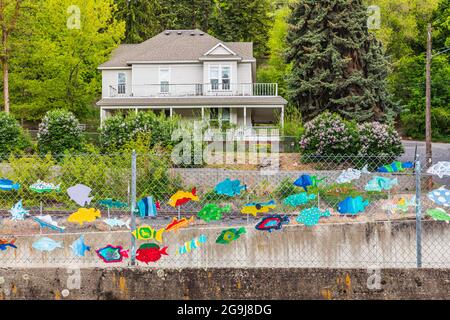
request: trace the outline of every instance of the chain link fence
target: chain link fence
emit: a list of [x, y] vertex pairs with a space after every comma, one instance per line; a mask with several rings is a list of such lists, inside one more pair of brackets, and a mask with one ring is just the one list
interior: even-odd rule
[[[162, 154], [136, 154], [132, 152], [112, 155], [87, 154], [79, 155], [66, 154], [58, 157], [14, 156], [4, 160], [0, 166], [0, 249], [0, 267], [87, 266], [116, 266], [137, 265], [141, 267], [377, 267], [450, 267], [450, 226], [441, 219], [447, 215], [448, 207], [437, 204], [427, 196], [447, 181], [428, 174], [420, 165], [420, 159], [411, 159], [410, 163], [383, 156], [300, 156], [301, 169], [297, 171], [238, 170], [235, 165], [191, 168], [173, 165], [169, 156]], [[93, 189], [88, 193], [75, 195], [93, 199], [83, 207], [100, 211], [101, 217], [95, 216], [91, 222], [77, 223], [69, 222], [81, 207], [66, 191], [79, 183]], [[186, 225], [175, 231], [162, 231], [162, 241], [135, 239], [130, 231], [148, 226], [157, 231], [168, 227], [174, 218], [188, 218]], [[105, 263], [95, 251], [109, 245], [128, 251], [117, 263]], [[289, 223], [283, 223], [280, 230], [267, 231], [257, 230], [256, 226], [266, 218], [276, 214], [289, 217]], [[216, 187], [227, 179], [239, 180], [240, 193], [233, 196], [218, 194]], [[177, 199], [195, 198], [175, 208], [169, 204], [170, 199], [179, 191], [187, 192]], [[75, 256], [73, 246], [83, 243], [91, 248], [83, 257]], [[235, 239], [227, 244], [217, 243], [223, 231], [232, 228], [236, 229], [228, 235]], [[36, 245], [43, 237], [52, 239], [47, 252], [38, 250]], [[47, 192], [39, 193], [31, 187], [39, 181], [51, 184]], [[50, 215], [50, 223], [64, 229], [44, 227], [37, 219]], [[242, 213], [243, 208], [254, 210], [266, 207], [267, 211], [255, 215]], [[141, 258], [145, 248], [156, 261], [144, 263]], [[27, 213], [21, 220], [19, 201]], [[237, 238], [235, 233], [242, 227], [246, 231]], [[437, 218], [436, 212], [443, 212], [440, 219], [434, 220], [428, 213]], [[152, 214], [153, 205], [158, 206], [157, 215]], [[144, 245], [149, 243], [156, 243], [160, 248]], [[168, 256], [161, 252], [165, 246]], [[213, 220], [218, 213], [222, 218]]]

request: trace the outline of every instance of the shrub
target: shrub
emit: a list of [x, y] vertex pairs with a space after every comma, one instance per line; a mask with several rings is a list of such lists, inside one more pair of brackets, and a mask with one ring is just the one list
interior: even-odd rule
[[19, 124], [14, 117], [9, 114], [0, 111], [0, 160], [8, 157], [11, 152], [20, 151], [25, 149], [31, 146], [31, 138], [25, 134]]
[[[439, 107], [431, 109], [432, 138], [441, 140], [450, 141], [450, 110], [445, 108]], [[405, 113], [401, 115], [401, 122], [407, 136], [417, 139], [423, 139], [425, 136], [425, 115], [424, 111], [419, 113]]]
[[368, 122], [358, 125], [359, 143], [360, 148], [358, 153], [361, 155], [367, 155], [395, 157], [401, 155], [404, 151], [404, 149], [397, 131], [391, 126], [386, 124], [382, 124], [378, 122]]
[[355, 124], [351, 122], [343, 120], [339, 115], [326, 111], [305, 124], [303, 137], [300, 141], [300, 146], [304, 154], [321, 155], [351, 155], [357, 153], [357, 133]]
[[39, 126], [38, 137], [38, 149], [40, 154], [45, 154], [50, 152], [53, 156], [60, 156], [66, 151], [82, 151], [84, 146], [84, 137], [80, 128], [78, 119], [70, 111], [62, 110], [52, 110], [47, 112]]

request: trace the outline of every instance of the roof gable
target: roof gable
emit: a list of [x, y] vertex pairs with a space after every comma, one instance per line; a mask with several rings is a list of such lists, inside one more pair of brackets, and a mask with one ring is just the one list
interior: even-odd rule
[[236, 56], [236, 53], [234, 52], [222, 43], [218, 43], [212, 48], [204, 54], [204, 56], [217, 55], [231, 55]]

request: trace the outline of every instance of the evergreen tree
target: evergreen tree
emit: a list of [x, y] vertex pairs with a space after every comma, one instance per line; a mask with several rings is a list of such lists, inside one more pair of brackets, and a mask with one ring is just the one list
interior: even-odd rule
[[393, 103], [386, 89], [386, 78], [388, 74], [388, 66], [381, 45], [367, 29], [367, 10], [360, 0], [300, 0], [293, 8], [289, 21], [289, 29], [287, 37], [288, 49], [286, 53], [287, 62], [292, 63], [292, 72], [288, 79], [288, 95], [292, 103], [299, 108], [304, 119], [308, 120], [326, 110], [336, 112], [349, 119], [355, 119], [359, 121], [372, 120], [383, 120], [397, 112], [397, 108]]

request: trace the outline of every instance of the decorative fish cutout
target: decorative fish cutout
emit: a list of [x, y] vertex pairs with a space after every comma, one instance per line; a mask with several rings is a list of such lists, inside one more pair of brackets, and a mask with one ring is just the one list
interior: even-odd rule
[[217, 184], [214, 189], [217, 194], [222, 195], [226, 195], [232, 197], [238, 195], [240, 195], [242, 190], [247, 190], [247, 189], [246, 185], [241, 185], [240, 181], [238, 180], [231, 180], [228, 178], [223, 181]]
[[312, 200], [316, 199], [316, 195], [314, 194], [309, 194], [305, 192], [301, 192], [303, 193], [295, 194], [291, 195], [284, 199], [283, 203], [286, 205], [294, 207], [305, 204], [309, 201]]
[[139, 240], [144, 240], [153, 239], [159, 242], [162, 242], [162, 235], [166, 230], [162, 228], [158, 230], [154, 229], [149, 226], [144, 225], [139, 227], [135, 230], [132, 233], [135, 238]]
[[20, 184], [19, 183], [15, 183], [11, 180], [5, 179], [0, 179], [0, 190], [5, 191], [19, 190], [20, 186]]
[[78, 239], [74, 241], [70, 247], [71, 247], [72, 251], [74, 256], [79, 257], [84, 257], [86, 251], [90, 251], [90, 246], [87, 246], [84, 241], [84, 235], [81, 235]]
[[155, 262], [159, 260], [162, 256], [163, 255], [168, 255], [167, 250], [167, 246], [160, 249], [160, 245], [153, 243], [145, 243], [147, 244], [142, 244], [136, 252], [136, 259], [147, 264], [150, 262]]
[[21, 200], [15, 204], [9, 211], [11, 213], [12, 217], [11, 219], [15, 221], [20, 220], [24, 220], [25, 216], [29, 215], [29, 211], [28, 211], [24, 209], [22, 204], [22, 200]]
[[371, 174], [368, 170], [368, 165], [366, 164], [361, 170], [350, 168], [346, 170], [343, 170], [342, 172], [336, 180], [336, 183], [341, 184], [346, 183], [350, 183], [351, 181], [360, 179], [361, 175], [364, 174]]
[[64, 232], [65, 228], [66, 227], [60, 226], [58, 226], [58, 223], [52, 219], [53, 218], [49, 215], [45, 215], [45, 216], [32, 217], [33, 220], [39, 224], [41, 228], [48, 228], [55, 231], [62, 232], [60, 233]]
[[126, 221], [124, 221], [120, 219], [115, 218], [112, 218], [108, 219], [104, 219], [103, 221], [108, 225], [111, 227], [121, 227], [126, 226], [129, 230], [130, 228], [130, 224], [131, 220], [129, 219]]
[[109, 198], [110, 199], [104, 199], [97, 202], [100, 206], [111, 209], [112, 208], [127, 208], [128, 206], [128, 204], [123, 202], [117, 201], [114, 200]]
[[450, 190], [446, 189], [445, 186], [443, 186], [439, 188], [428, 193], [428, 198], [438, 205], [446, 207], [450, 206]]
[[271, 200], [267, 202], [259, 202], [249, 203], [244, 206], [241, 211], [241, 213], [246, 214], [250, 214], [256, 217], [258, 213], [266, 213], [275, 208], [276, 204], [274, 200]]
[[262, 218], [262, 220], [255, 225], [255, 229], [262, 231], [267, 231], [271, 232], [274, 230], [281, 230], [282, 226], [286, 224], [286, 225], [290, 223], [290, 218], [286, 215], [282, 216], [278, 214], [274, 215], [270, 215]]
[[91, 188], [85, 185], [81, 184], [78, 184], [74, 186], [67, 189], [67, 192], [70, 198], [71, 199], [81, 206], [89, 205], [94, 197], [89, 197], [89, 195], [92, 190]]
[[199, 201], [199, 199], [197, 195], [196, 194], [196, 188], [193, 188], [191, 192], [179, 191], [176, 192], [169, 200], [168, 204], [174, 207], [180, 206], [190, 201]]
[[53, 191], [60, 192], [60, 185], [55, 185], [51, 183], [47, 183], [43, 181], [39, 180], [37, 182], [30, 186], [30, 190], [31, 190], [38, 193], [48, 193]]
[[153, 197], [149, 196], [142, 199], [137, 203], [139, 213], [141, 218], [148, 217], [156, 217], [157, 215], [157, 209], [160, 209], [160, 203], [158, 202], [154, 202]]
[[435, 164], [428, 169], [427, 172], [427, 173], [431, 174], [436, 175], [440, 178], [442, 178], [445, 176], [450, 176], [450, 162], [446, 161], [442, 161]]
[[391, 179], [383, 177], [377, 176], [375, 176], [368, 182], [364, 188], [367, 191], [375, 191], [380, 192], [384, 190], [388, 190], [392, 189], [395, 185], [398, 185], [398, 180], [397, 178]]
[[342, 214], [348, 214], [355, 215], [365, 210], [365, 207], [369, 205], [369, 201], [368, 200], [364, 200], [361, 196], [358, 196], [354, 198], [349, 196], [344, 200], [338, 204], [338, 211]]
[[450, 221], [450, 216], [444, 209], [440, 208], [434, 208], [436, 209], [431, 209], [427, 210], [427, 215], [429, 216], [436, 221], [444, 221], [448, 224]]
[[377, 169], [378, 172], [390, 173], [395, 172], [401, 172], [414, 167], [414, 164], [411, 162], [403, 162], [395, 161], [391, 163], [392, 164], [382, 166]]
[[238, 229], [237, 228], [233, 228], [227, 229], [222, 231], [218, 238], [216, 239], [216, 243], [221, 244], [228, 244], [238, 239], [241, 235], [246, 233], [246, 231], [244, 227], [242, 227]]
[[17, 249], [17, 246], [15, 244], [16, 238], [9, 239], [1, 238], [0, 239], [0, 251], [6, 251], [8, 247], [10, 247], [16, 249]]
[[72, 214], [68, 217], [67, 221], [73, 223], [77, 223], [81, 226], [86, 222], [92, 222], [101, 217], [101, 212], [94, 208], [85, 209], [87, 208], [81, 208], [76, 211], [76, 212]]
[[183, 246], [179, 247], [179, 248], [177, 252], [179, 254], [183, 254], [188, 253], [192, 251], [192, 249], [197, 249], [199, 248], [201, 244], [206, 243], [207, 239], [208, 238], [204, 235], [200, 235], [199, 237], [185, 243]]
[[207, 204], [198, 212], [197, 216], [198, 218], [203, 220], [206, 222], [221, 220], [223, 217], [223, 213], [227, 212], [231, 212], [231, 205], [227, 205], [222, 208], [223, 207], [220, 207], [216, 204]]
[[306, 189], [309, 187], [317, 187], [319, 183], [323, 181], [326, 178], [319, 179], [315, 176], [306, 175], [302, 175], [297, 179], [295, 180], [294, 185], [300, 187], [302, 187], [305, 191], [305, 192], [309, 191]]
[[57, 248], [63, 248], [63, 246], [61, 242], [56, 242], [56, 241], [52, 239], [47, 237], [42, 237], [44, 238], [41, 238], [32, 244], [32, 247], [37, 250], [42, 251], [52, 251], [56, 249]]
[[406, 197], [403, 197], [397, 200], [393, 200], [389, 203], [382, 206], [382, 209], [388, 211], [392, 214], [397, 212], [398, 211], [406, 212], [410, 209], [408, 208], [416, 205], [415, 204], [416, 199], [414, 195], [411, 199], [407, 199]]
[[331, 215], [329, 210], [323, 211], [323, 212], [317, 207], [311, 207], [313, 208], [309, 208], [302, 210], [296, 220], [298, 223], [303, 224], [307, 226], [313, 226], [318, 224], [321, 217], [328, 217]]
[[108, 263], [117, 263], [122, 262], [124, 258], [128, 258], [128, 250], [123, 250], [123, 247], [119, 245], [120, 246], [114, 246], [110, 244], [105, 247], [96, 250], [96, 252], [99, 258], [103, 260], [103, 262]]
[[165, 228], [166, 231], [175, 231], [183, 227], [187, 227], [186, 226], [194, 221], [194, 217], [193, 215], [190, 219], [184, 218], [179, 219], [179, 220], [175, 217], [173, 217], [172, 222], [168, 224]]

